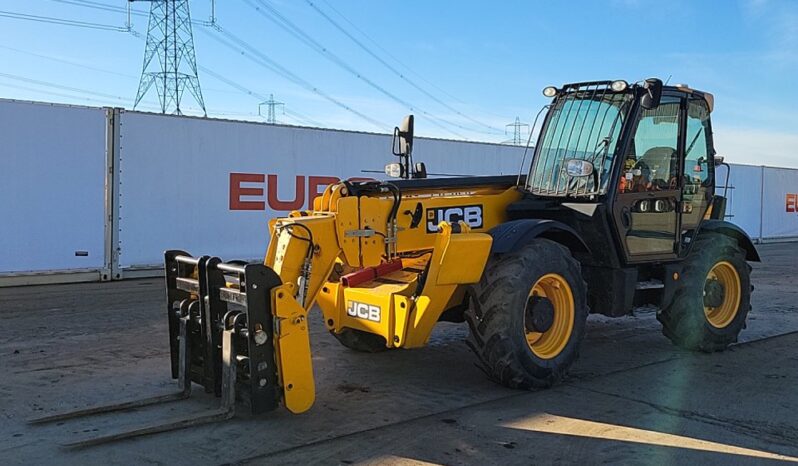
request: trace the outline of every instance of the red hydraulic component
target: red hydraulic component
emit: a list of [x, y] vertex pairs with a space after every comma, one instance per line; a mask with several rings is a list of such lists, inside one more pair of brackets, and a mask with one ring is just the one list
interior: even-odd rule
[[390, 262], [383, 263], [375, 267], [375, 274], [377, 277], [391, 273], [402, 269], [403, 265], [401, 259], [397, 259]]
[[375, 267], [368, 267], [352, 273], [342, 276], [340, 280], [343, 286], [348, 287], [354, 287], [374, 279], [380, 276], [388, 274], [402, 269], [402, 264], [401, 259], [396, 259], [390, 262], [383, 263]]

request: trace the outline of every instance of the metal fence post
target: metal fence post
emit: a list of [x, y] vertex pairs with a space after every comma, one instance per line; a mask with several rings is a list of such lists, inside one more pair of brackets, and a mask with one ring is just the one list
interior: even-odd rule
[[119, 165], [120, 133], [119, 129], [120, 121], [120, 109], [107, 107], [106, 112], [106, 161], [105, 184], [105, 223], [104, 239], [105, 243], [104, 254], [104, 269], [101, 277], [102, 281], [121, 279], [118, 257], [119, 243], [118, 234], [119, 204], [118, 200], [119, 192], [119, 179], [118, 175]]
[[763, 165], [759, 168], [761, 169], [759, 179], [759, 238], [758, 242], [761, 243], [764, 241], [764, 237], [763, 230], [764, 232], [765, 212], [765, 166]]

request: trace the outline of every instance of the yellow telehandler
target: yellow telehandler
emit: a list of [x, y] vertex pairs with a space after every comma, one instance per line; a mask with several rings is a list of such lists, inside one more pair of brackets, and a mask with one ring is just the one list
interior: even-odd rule
[[168, 430], [231, 417], [238, 398], [257, 415], [282, 405], [293, 413], [303, 413], [313, 406], [315, 391], [309, 339], [308, 313], [318, 304], [328, 331], [349, 349], [367, 352], [424, 347], [438, 321], [466, 322], [470, 329], [469, 343], [487, 377], [512, 388], [548, 387], [560, 381], [578, 356], [589, 312], [613, 316], [628, 315], [636, 305], [656, 304], [664, 334], [681, 347], [703, 351], [719, 351], [736, 341], [750, 307], [749, 262], [760, 259], [748, 235], [725, 219], [725, 196], [716, 192], [716, 168], [724, 162], [714, 151], [710, 119], [713, 95], [683, 86], [666, 86], [657, 78], [631, 84], [624, 81], [582, 82], [544, 89], [548, 104], [528, 168], [518, 176], [427, 178], [424, 163], [413, 164], [413, 116], [395, 130], [393, 151], [400, 162], [387, 165], [385, 173], [401, 179], [344, 181], [328, 186], [309, 209], [269, 221], [270, 243], [263, 264], [248, 264], [171, 250], [164, 253], [172, 376], [180, 380], [180, 393], [43, 418], [41, 422], [144, 405], [188, 396], [193, 382], [223, 398], [219, 411], [78, 442], [85, 445]]

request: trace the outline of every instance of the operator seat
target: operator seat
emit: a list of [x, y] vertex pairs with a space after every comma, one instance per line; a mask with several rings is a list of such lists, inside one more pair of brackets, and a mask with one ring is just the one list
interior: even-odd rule
[[659, 146], [648, 149], [638, 161], [637, 164], [648, 170], [649, 179], [653, 187], [657, 187], [661, 189], [665, 189], [670, 185], [670, 181], [678, 176], [678, 166], [677, 153], [672, 147]]

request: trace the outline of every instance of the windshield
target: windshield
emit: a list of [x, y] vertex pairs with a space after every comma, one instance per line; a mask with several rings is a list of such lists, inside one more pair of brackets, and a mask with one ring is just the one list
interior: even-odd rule
[[[536, 194], [561, 196], [572, 195], [592, 195], [606, 192], [609, 175], [622, 125], [632, 98], [631, 93], [616, 93], [608, 90], [606, 85], [599, 84], [569, 89], [558, 97], [549, 112], [536, 148], [530, 174], [527, 181], [527, 189]], [[594, 165], [594, 173], [589, 176], [573, 177], [565, 173], [565, 161], [571, 159], [587, 160]]]

